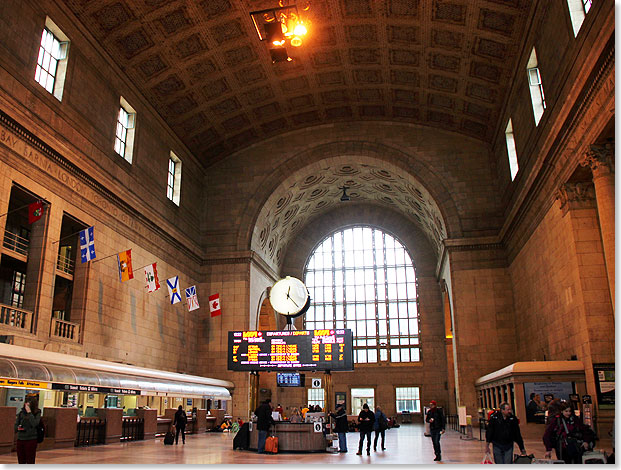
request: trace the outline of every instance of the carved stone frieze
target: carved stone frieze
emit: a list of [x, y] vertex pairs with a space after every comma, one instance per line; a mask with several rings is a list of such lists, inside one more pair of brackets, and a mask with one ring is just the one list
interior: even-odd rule
[[578, 182], [576, 183], [565, 183], [557, 190], [555, 199], [559, 201], [559, 206], [564, 216], [569, 210], [594, 207], [595, 203], [595, 192], [594, 185], [589, 182]]

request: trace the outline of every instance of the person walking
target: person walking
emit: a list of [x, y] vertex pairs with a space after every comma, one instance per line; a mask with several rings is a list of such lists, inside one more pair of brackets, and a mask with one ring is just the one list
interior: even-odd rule
[[346, 434], [348, 431], [348, 426], [347, 415], [344, 408], [343, 404], [338, 404], [336, 409], [336, 413], [330, 413], [330, 415], [335, 421], [335, 432], [337, 433], [339, 441], [339, 453], [348, 453], [347, 444]]
[[500, 404], [500, 410], [492, 415], [489, 420], [488, 427], [486, 431], [486, 452], [490, 453], [490, 444], [493, 444], [493, 450], [494, 462], [497, 464], [511, 464], [513, 460], [514, 441], [520, 449], [520, 455], [526, 455], [526, 453], [517, 418], [513, 415], [511, 406], [505, 402]]
[[271, 399], [266, 399], [255, 411], [254, 413], [257, 417], [258, 442], [257, 451], [259, 453], [265, 453], [265, 445], [268, 433], [271, 425], [275, 424], [275, 423], [272, 417]]
[[175, 444], [178, 445], [179, 435], [181, 434], [182, 439], [182, 443], [185, 444], [185, 430], [187, 422], [187, 416], [185, 411], [182, 405], [179, 405], [174, 417], [173, 425], [176, 427], [176, 431]]
[[370, 448], [372, 432], [375, 419], [374, 412], [370, 411], [369, 407], [367, 403], [365, 403], [362, 410], [359, 415], [358, 420], [359, 423], [360, 437], [357, 455], [362, 455], [362, 450], [365, 438], [366, 436], [367, 442], [367, 455], [370, 455]]
[[374, 426], [375, 435], [373, 448], [376, 453], [377, 447], [378, 438], [381, 434], [381, 450], [385, 452], [385, 431], [388, 427], [388, 421], [386, 416], [381, 409], [379, 405], [376, 408]]
[[16, 447], [19, 464], [35, 464], [37, 444], [37, 428], [41, 419], [41, 412], [38, 407], [38, 400], [34, 397], [27, 397], [23, 407], [18, 414], [15, 422], [14, 429], [17, 435], [17, 440]]
[[441, 435], [445, 433], [445, 419], [442, 410], [437, 407], [437, 402], [434, 400], [430, 400], [430, 408], [427, 412], [425, 420], [430, 424], [430, 432], [435, 455], [434, 461], [441, 461], [441, 448], [440, 441]]
[[589, 427], [583, 424], [579, 417], [574, 414], [570, 403], [563, 400], [560, 404], [558, 413], [552, 416], [543, 436], [543, 441], [546, 448], [545, 459], [551, 458], [551, 451], [554, 447], [557, 459], [565, 461], [566, 464], [582, 464], [582, 454], [593, 447], [595, 443], [595, 435]]

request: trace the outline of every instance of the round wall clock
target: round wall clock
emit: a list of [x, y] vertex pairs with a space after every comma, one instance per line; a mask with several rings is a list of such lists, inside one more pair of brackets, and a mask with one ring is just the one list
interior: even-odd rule
[[307, 311], [310, 305], [310, 296], [306, 287], [303, 282], [296, 278], [288, 276], [276, 282], [272, 287], [270, 291], [270, 302], [275, 311], [283, 315], [290, 317], [296, 317], [301, 315]]

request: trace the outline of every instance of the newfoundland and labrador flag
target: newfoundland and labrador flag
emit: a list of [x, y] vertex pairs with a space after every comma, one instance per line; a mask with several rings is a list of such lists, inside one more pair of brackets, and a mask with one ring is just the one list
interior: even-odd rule
[[215, 294], [210, 296], [209, 297], [209, 304], [211, 318], [216, 316], [221, 315], [221, 307], [219, 299], [219, 294]]
[[96, 258], [94, 243], [94, 226], [92, 226], [79, 232], [80, 247], [81, 257], [81, 262], [84, 263], [91, 260]]
[[173, 305], [181, 301], [179, 284], [179, 280], [178, 275], [172, 278], [166, 280], [171, 304]]
[[149, 293], [159, 290], [161, 286], [160, 285], [157, 272], [156, 263], [152, 263], [154, 264], [149, 265], [144, 268], [146, 284], [146, 287]]
[[131, 255], [131, 249], [117, 254], [117, 258], [119, 274], [120, 281], [123, 282], [133, 279], [133, 273]]
[[200, 307], [199, 304], [197, 297], [196, 289], [195, 285], [185, 289], [185, 294], [188, 307], [188, 310], [191, 311], [198, 309]]

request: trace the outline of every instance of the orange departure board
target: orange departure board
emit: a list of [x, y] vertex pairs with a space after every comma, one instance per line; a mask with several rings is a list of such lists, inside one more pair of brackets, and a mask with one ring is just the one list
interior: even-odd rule
[[235, 371], [282, 370], [323, 370], [337, 371], [353, 370], [353, 353], [352, 332], [348, 329], [327, 329], [323, 330], [251, 331], [233, 331], [228, 334], [228, 369]]

